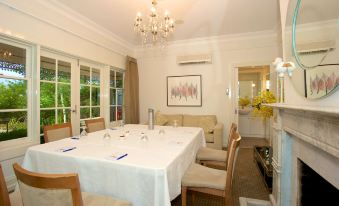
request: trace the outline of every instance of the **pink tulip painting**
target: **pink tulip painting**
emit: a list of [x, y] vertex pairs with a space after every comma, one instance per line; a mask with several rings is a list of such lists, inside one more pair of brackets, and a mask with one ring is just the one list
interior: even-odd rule
[[[317, 71], [312, 73], [314, 74], [309, 74], [308, 90], [307, 97], [314, 98], [316, 98], [321, 97], [330, 93], [334, 90], [339, 86], [339, 78], [338, 74], [336, 70], [327, 71], [317, 72], [320, 70], [315, 70]], [[313, 71], [311, 70], [307, 72], [311, 73]]]
[[170, 106], [200, 106], [202, 105], [201, 90], [201, 75], [188, 75], [186, 76], [168, 76], [167, 79], [167, 105]]

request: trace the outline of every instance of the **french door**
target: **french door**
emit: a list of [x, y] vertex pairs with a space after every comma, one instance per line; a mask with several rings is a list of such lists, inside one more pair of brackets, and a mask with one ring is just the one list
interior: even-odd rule
[[79, 79], [78, 64], [77, 59], [72, 58], [58, 54], [41, 50], [40, 59], [40, 76], [39, 74], [40, 82], [40, 118], [41, 134], [44, 125], [60, 124], [61, 123], [72, 122], [73, 135], [79, 134], [79, 121], [80, 117], [79, 112], [79, 89], [78, 91]]
[[102, 116], [102, 98], [101, 91], [103, 91], [102, 76], [103, 78], [103, 65], [98, 64], [81, 60], [64, 55], [46, 51], [41, 51], [40, 60], [40, 117], [41, 133], [44, 125], [58, 124], [62, 123], [71, 122], [74, 136], [80, 133], [80, 125], [84, 123], [84, 120], [95, 118]]

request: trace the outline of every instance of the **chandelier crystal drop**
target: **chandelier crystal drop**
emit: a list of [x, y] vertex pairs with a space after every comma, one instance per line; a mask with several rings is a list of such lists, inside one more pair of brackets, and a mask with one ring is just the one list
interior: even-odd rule
[[137, 14], [134, 25], [134, 30], [137, 34], [141, 36], [142, 42], [143, 45], [152, 42], [152, 44], [156, 44], [159, 40], [163, 45], [166, 42], [170, 34], [172, 34], [174, 30], [174, 20], [169, 16], [169, 12], [165, 11], [163, 16], [159, 15], [159, 13], [157, 9], [157, 2], [156, 0], [152, 0], [152, 4], [151, 11], [149, 15], [148, 22], [144, 22], [142, 16], [142, 15], [139, 11]]

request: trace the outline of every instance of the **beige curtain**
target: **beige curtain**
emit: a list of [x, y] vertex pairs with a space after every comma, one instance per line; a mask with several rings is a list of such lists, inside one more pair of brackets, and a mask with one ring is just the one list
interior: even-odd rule
[[128, 124], [139, 124], [139, 82], [138, 71], [137, 60], [131, 57], [127, 56], [126, 68], [125, 75], [125, 81], [124, 85], [125, 91], [124, 99], [125, 107], [125, 122]]

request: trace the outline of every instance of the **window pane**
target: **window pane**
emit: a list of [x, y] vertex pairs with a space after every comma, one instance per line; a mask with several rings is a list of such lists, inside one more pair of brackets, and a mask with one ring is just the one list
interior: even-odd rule
[[115, 87], [115, 71], [111, 70], [110, 71], [110, 87]]
[[59, 60], [58, 63], [58, 82], [65, 82], [70, 83], [71, 77], [71, 63], [62, 61]]
[[26, 92], [27, 88], [27, 84], [26, 80], [14, 80], [2, 78], [0, 78], [0, 109], [16, 109], [27, 108], [27, 97]]
[[123, 105], [123, 90], [116, 90], [117, 92], [117, 105]]
[[80, 84], [84, 84], [89, 85], [90, 83], [90, 67], [85, 66], [81, 65], [80, 68]]
[[90, 118], [90, 108], [81, 108], [80, 111], [80, 117], [81, 119], [85, 119]]
[[56, 60], [54, 59], [49, 58], [41, 56], [40, 61], [40, 79], [42, 80], [55, 81], [56, 69]]
[[119, 88], [123, 88], [123, 73], [119, 72], [116, 72], [116, 87]]
[[94, 87], [92, 87], [92, 98], [91, 96], [92, 100], [92, 106], [96, 106], [100, 105], [100, 88]]
[[116, 116], [115, 115], [116, 109], [115, 108], [117, 107], [112, 107], [111, 105], [110, 110], [110, 121], [113, 122], [111, 121], [116, 121]]
[[25, 137], [27, 137], [27, 112], [5, 112], [7, 113], [2, 112], [1, 114], [0, 112], [0, 141], [4, 141], [14, 139]]
[[26, 61], [26, 50], [22, 48], [17, 47], [2, 43], [0, 43], [0, 49], [1, 53], [0, 58], [0, 74], [10, 76], [21, 77], [25, 77], [26, 75], [26, 67], [25, 69]]
[[40, 107], [43, 108], [55, 107], [55, 84], [53, 83], [49, 83], [41, 82], [40, 85]]
[[58, 107], [70, 107], [71, 103], [70, 100], [71, 102], [71, 85], [67, 84], [58, 84]]
[[80, 105], [83, 106], [90, 106], [90, 86], [81, 86], [80, 91]]
[[117, 109], [117, 120], [122, 120], [123, 118], [123, 111], [122, 106], [118, 106]]
[[92, 118], [96, 117], [100, 117], [100, 107], [96, 107], [92, 108]]
[[92, 71], [92, 85], [95, 85], [100, 86], [100, 70], [98, 69], [93, 68]]
[[110, 89], [110, 105], [115, 105], [116, 103], [116, 89]]
[[40, 133], [43, 133], [43, 126], [48, 125], [52, 125], [56, 123], [55, 120], [55, 110], [40, 110], [40, 121], [41, 129]]
[[58, 112], [58, 116], [57, 123], [60, 123], [58, 124], [63, 123], [70, 122], [71, 120], [71, 110], [69, 109], [58, 109], [57, 112]]

